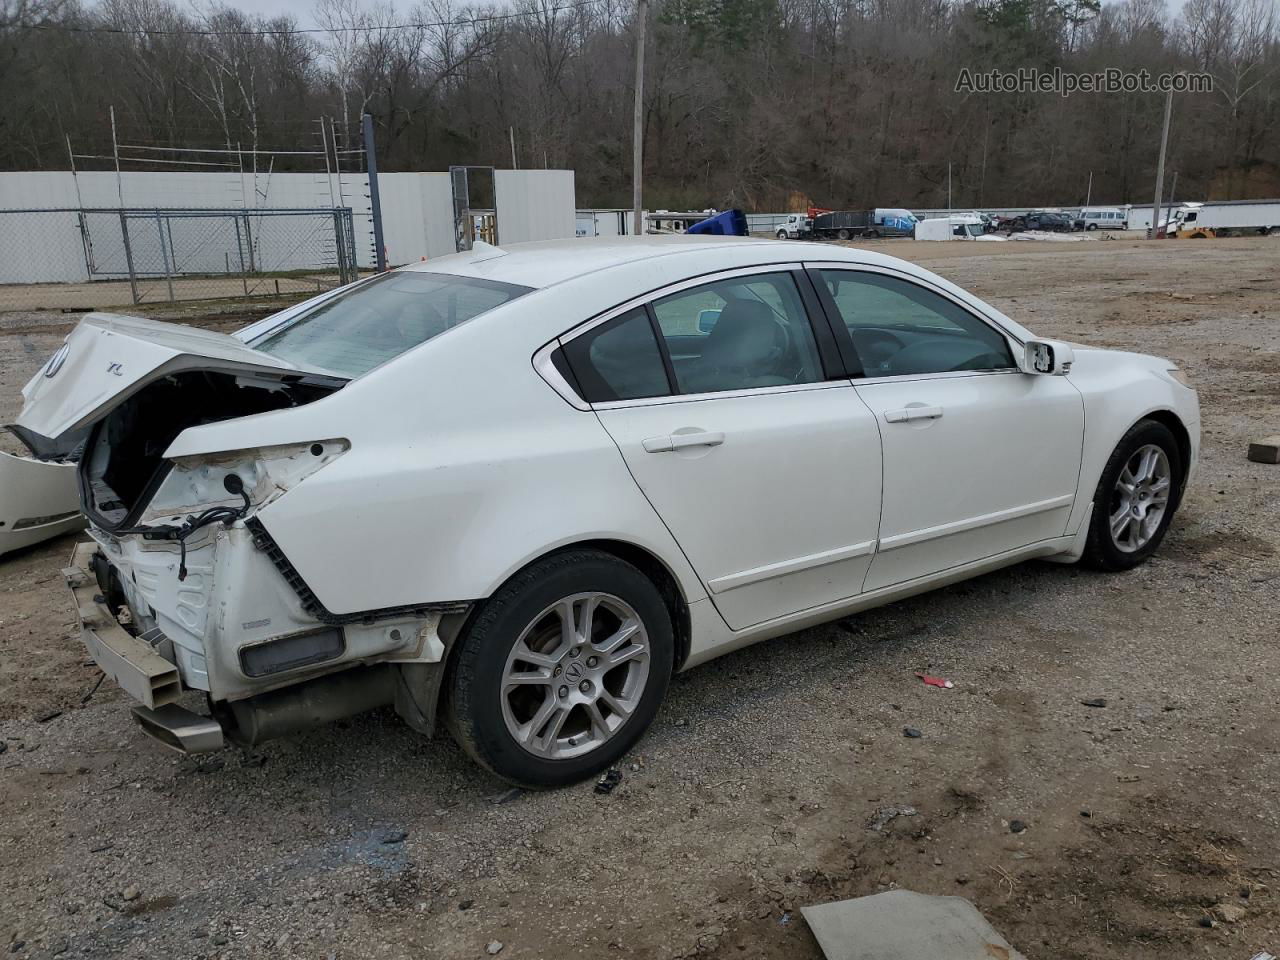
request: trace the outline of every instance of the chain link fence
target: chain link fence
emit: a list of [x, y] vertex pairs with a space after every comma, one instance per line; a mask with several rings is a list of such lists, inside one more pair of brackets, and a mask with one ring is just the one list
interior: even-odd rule
[[351, 208], [328, 209], [70, 208], [0, 210], [0, 310], [37, 309], [95, 309], [147, 303], [309, 294], [347, 283], [358, 277]]

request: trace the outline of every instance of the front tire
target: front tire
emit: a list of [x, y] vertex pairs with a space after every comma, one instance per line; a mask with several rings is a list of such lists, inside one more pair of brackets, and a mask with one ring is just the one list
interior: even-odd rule
[[1145, 562], [1158, 548], [1166, 533], [1179, 503], [1185, 467], [1176, 438], [1168, 427], [1154, 420], [1142, 420], [1129, 430], [1117, 446], [1105, 466], [1093, 499], [1093, 510], [1083, 560], [1087, 565], [1099, 570], [1116, 571], [1131, 569]]
[[783, 240], [787, 239], [787, 234], [785, 230], [777, 230], [776, 236], [778, 240]]
[[586, 779], [610, 767], [641, 738], [654, 717], [668, 687], [674, 660], [674, 638], [669, 611], [654, 583], [634, 566], [600, 550], [573, 550], [540, 560], [517, 574], [485, 602], [462, 636], [446, 704], [447, 718], [458, 742], [477, 762], [505, 780], [527, 788], [559, 787]]

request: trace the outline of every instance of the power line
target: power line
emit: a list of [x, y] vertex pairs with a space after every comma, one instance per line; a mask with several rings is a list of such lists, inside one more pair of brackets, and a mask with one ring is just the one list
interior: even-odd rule
[[453, 20], [431, 21], [415, 21], [393, 24], [361, 24], [341, 27], [229, 29], [120, 27], [104, 25], [87, 25], [46, 22], [20, 25], [20, 28], [37, 31], [97, 34], [167, 36], [250, 36], [273, 37], [322, 34], [371, 33], [384, 31], [417, 30], [445, 27], [472, 26], [577, 10], [600, 5], [605, 0], [579, 0], [579, 2], [565, 4], [531, 12], [526, 11], [470, 17], [464, 16]]

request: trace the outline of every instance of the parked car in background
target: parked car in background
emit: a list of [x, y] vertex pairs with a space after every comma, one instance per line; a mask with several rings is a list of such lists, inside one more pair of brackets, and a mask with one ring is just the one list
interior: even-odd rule
[[[169, 746], [192, 752], [263, 740], [385, 705], [427, 735], [441, 718], [470, 755], [502, 778], [535, 788], [571, 783], [611, 766], [646, 732], [675, 672], [743, 647], [1034, 557], [1121, 571], [1142, 563], [1158, 548], [1197, 466], [1200, 415], [1196, 394], [1170, 360], [1045, 340], [965, 290], [911, 263], [860, 249], [737, 238], [672, 236], [553, 241], [476, 249], [371, 277], [274, 315], [232, 336], [151, 320], [91, 313], [26, 388], [15, 432], [50, 457], [82, 445], [79, 488], [90, 534], [68, 573], [89, 653], [134, 699], [142, 728]], [[196, 712], [184, 693], [202, 696], [211, 712]]]
[[1031, 211], [1026, 214], [1016, 216], [1001, 222], [1001, 227], [1012, 232], [1029, 231], [1068, 232], [1073, 228], [1072, 219], [1066, 215], [1058, 212], [1048, 211]]
[[1123, 230], [1127, 229], [1127, 212], [1118, 207], [1088, 207], [1081, 210], [1079, 214], [1073, 220], [1073, 229], [1080, 230], [1112, 229]]

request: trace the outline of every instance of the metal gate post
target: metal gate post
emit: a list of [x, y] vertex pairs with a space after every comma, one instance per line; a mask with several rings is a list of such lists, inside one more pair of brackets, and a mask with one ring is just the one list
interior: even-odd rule
[[254, 273], [258, 271], [253, 243], [253, 238], [250, 218], [247, 212], [244, 216], [245, 239], [248, 255], [248, 264], [249, 272]]
[[365, 113], [362, 118], [362, 130], [369, 187], [370, 210], [374, 234], [375, 267], [378, 272], [387, 270], [387, 263], [380, 198], [373, 118], [371, 114]]
[[80, 232], [85, 260], [87, 277], [91, 281], [95, 273], [93, 260], [91, 239], [89, 233], [88, 224], [84, 210], [80, 208], [77, 212], [77, 221]]
[[248, 297], [248, 290], [247, 277], [245, 273], [245, 261], [243, 243], [240, 226], [240, 218], [237, 216], [232, 218], [235, 226], [237, 242], [237, 248], [239, 260], [243, 291], [245, 296]]
[[119, 216], [122, 234], [122, 238], [130, 284], [132, 301], [135, 305], [141, 302], [138, 291], [136, 275], [127, 225], [127, 217], [124, 209], [119, 209]]
[[174, 303], [175, 299], [168, 248], [166, 244], [164, 225], [159, 208], [155, 212], [156, 226], [161, 249], [162, 259], [168, 289], [169, 301]]
[[336, 264], [338, 271], [339, 286], [347, 284], [345, 244], [341, 222], [341, 214], [339, 209], [335, 208], [332, 217], [333, 223]]

